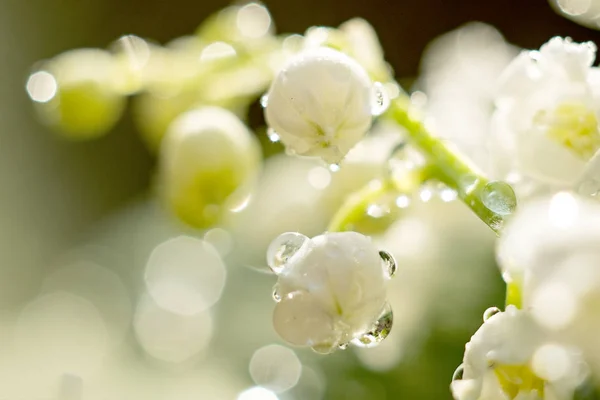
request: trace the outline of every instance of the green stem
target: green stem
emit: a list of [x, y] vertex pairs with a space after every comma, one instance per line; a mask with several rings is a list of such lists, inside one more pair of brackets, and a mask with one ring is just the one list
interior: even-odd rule
[[[500, 212], [495, 212], [485, 203], [493, 185], [498, 183], [492, 182], [463, 156], [456, 151], [448, 142], [435, 136], [426, 129], [422, 121], [412, 117], [409, 112], [410, 104], [408, 97], [404, 95], [392, 101], [388, 113], [395, 122], [404, 127], [411, 144], [418, 148], [428, 161], [437, 168], [438, 172], [437, 178], [451, 188], [457, 191], [459, 197], [473, 212], [495, 232], [499, 234], [502, 229], [504, 221], [511, 210], [507, 211], [510, 206], [499, 207]], [[491, 199], [503, 204], [516, 204], [514, 193], [507, 184], [501, 183], [504, 193], [499, 192], [491, 194], [501, 198]], [[500, 197], [504, 195], [504, 200]]]
[[518, 281], [510, 281], [506, 283], [506, 298], [505, 302], [506, 306], [513, 305], [518, 308], [522, 308], [522, 292], [521, 288], [522, 286], [521, 281], [517, 280]]

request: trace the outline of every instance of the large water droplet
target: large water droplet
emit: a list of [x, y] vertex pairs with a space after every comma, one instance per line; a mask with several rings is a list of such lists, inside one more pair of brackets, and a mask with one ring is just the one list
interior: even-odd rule
[[275, 302], [280, 302], [282, 298], [278, 291], [279, 290], [278, 285], [274, 285], [272, 293], [272, 296]]
[[497, 314], [501, 312], [501, 310], [497, 307], [490, 307], [486, 309], [483, 314], [483, 321], [486, 322], [492, 317]]
[[510, 185], [501, 181], [494, 181], [487, 184], [483, 189], [480, 195], [481, 200], [486, 207], [493, 212], [499, 215], [509, 215], [514, 212], [517, 204], [517, 200], [514, 191]]
[[267, 262], [272, 271], [276, 274], [282, 273], [285, 268], [288, 261], [308, 240], [308, 238], [300, 233], [292, 232], [282, 234], [272, 241], [267, 250]]
[[452, 379], [452, 381], [461, 380], [463, 379], [464, 369], [464, 364], [461, 363], [456, 369], [453, 374]]
[[371, 112], [374, 116], [378, 116], [382, 114], [386, 111], [389, 106], [390, 102], [390, 98], [384, 86], [380, 83], [376, 82], [373, 87], [373, 102], [371, 108]]
[[268, 128], [267, 131], [267, 135], [270, 141], [275, 143], [280, 141], [280, 137], [278, 133], [272, 128]]
[[366, 332], [362, 335], [352, 340], [351, 343], [357, 347], [366, 348], [375, 347], [385, 339], [389, 334], [392, 328], [393, 322], [393, 313], [390, 305], [387, 302], [384, 308], [378, 319], [370, 330]]
[[386, 276], [388, 279], [393, 277], [396, 272], [397, 266], [396, 262], [394, 258], [389, 252], [385, 251], [379, 251], [379, 256], [381, 257], [383, 264], [384, 272]]
[[268, 104], [269, 97], [267, 93], [260, 98], [260, 105], [264, 108], [265, 108], [269, 105]]

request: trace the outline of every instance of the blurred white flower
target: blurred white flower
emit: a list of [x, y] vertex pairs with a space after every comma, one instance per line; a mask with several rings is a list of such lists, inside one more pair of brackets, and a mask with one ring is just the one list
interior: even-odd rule
[[163, 198], [171, 210], [183, 221], [197, 228], [209, 227], [219, 221], [225, 210], [237, 207], [246, 198], [260, 166], [260, 149], [257, 139], [239, 119], [232, 112], [216, 107], [205, 107], [185, 112], [172, 123], [162, 144], [160, 158], [160, 188]]
[[[426, 94], [425, 110], [428, 124], [436, 134], [454, 143], [479, 166], [485, 170], [489, 170], [489, 151], [488, 146], [495, 87], [494, 82], [502, 71], [518, 53], [517, 48], [507, 43], [500, 32], [492, 26], [479, 22], [471, 22], [455, 30], [438, 37], [427, 46], [420, 65], [420, 75], [417, 87]], [[417, 91], [413, 103], [416, 107], [424, 96], [419, 96]]]
[[361, 140], [371, 126], [373, 115], [373, 105], [376, 101], [376, 92], [372, 83], [365, 70], [356, 61], [342, 53], [329, 48], [319, 48], [305, 51], [293, 57], [287, 65], [277, 74], [268, 93], [268, 100], [265, 110], [265, 116], [269, 125], [277, 134], [289, 152], [300, 155], [321, 157], [326, 163], [339, 163], [351, 148]]
[[550, 0], [550, 3], [556, 11], [565, 17], [589, 28], [596, 29], [600, 29], [600, 1], [596, 0]]
[[600, 220], [600, 206], [593, 202], [562, 191], [549, 199], [537, 200], [522, 207], [508, 224], [497, 250], [498, 260], [506, 280], [521, 286], [523, 306], [531, 310], [532, 315], [539, 324], [581, 347], [596, 373], [600, 372], [600, 350], [597, 345], [597, 333], [600, 328], [600, 317], [597, 306], [600, 302]]
[[585, 376], [582, 366], [579, 352], [548, 340], [548, 336], [527, 311], [518, 310], [513, 306], [508, 306], [505, 312], [495, 314], [487, 319], [466, 345], [461, 376], [458, 370], [450, 387], [456, 400], [508, 400], [512, 399], [529, 400], [543, 399], [566, 400], [571, 399], [574, 391]]
[[[300, 234], [286, 233], [274, 240], [267, 254], [269, 264], [278, 277], [274, 297], [278, 303], [274, 311], [273, 319], [275, 330], [286, 341], [297, 346], [309, 346], [320, 352], [329, 352], [354, 340], [360, 340], [376, 326], [381, 329], [376, 335], [385, 336], [391, 327], [391, 312], [386, 311], [386, 278], [385, 265], [378, 251], [369, 238], [355, 232], [327, 233], [310, 239]], [[383, 312], [385, 319], [380, 326], [379, 319]]]
[[[600, 147], [600, 133], [598, 127], [598, 114], [600, 110], [600, 70], [592, 67], [597, 48], [592, 42], [574, 43], [568, 38], [555, 37], [541, 47], [539, 51], [524, 51], [506, 68], [500, 79], [496, 101], [497, 108], [492, 120], [492, 155], [495, 169], [499, 177], [514, 184], [518, 195], [522, 198], [536, 194], [564, 189], [576, 189], [581, 183], [581, 179], [594, 180], [600, 171], [596, 164], [590, 161]], [[584, 188], [592, 195], [600, 188], [599, 184], [597, 189]]]

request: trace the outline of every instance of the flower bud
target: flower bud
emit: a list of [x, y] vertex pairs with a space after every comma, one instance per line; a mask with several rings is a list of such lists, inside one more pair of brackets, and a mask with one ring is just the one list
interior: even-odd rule
[[278, 74], [271, 85], [265, 110], [265, 116], [269, 125], [277, 134], [289, 152], [300, 155], [320, 157], [327, 163], [339, 163], [351, 148], [362, 139], [371, 126], [373, 116], [372, 109], [376, 97], [373, 85], [365, 70], [356, 61], [340, 52], [327, 48], [319, 48], [297, 54]]
[[278, 276], [274, 297], [279, 301], [274, 311], [273, 320], [275, 329], [284, 340], [297, 346], [309, 346], [320, 352], [328, 352], [349, 342], [367, 344], [366, 340], [374, 344], [386, 337], [391, 327], [391, 311], [386, 310], [386, 278], [385, 265], [378, 251], [369, 238], [355, 232], [327, 233], [310, 239], [299, 234], [287, 233], [282, 235], [271, 244], [267, 256], [269, 265]]
[[70, 51], [60, 55], [48, 62], [44, 69], [34, 73], [29, 78], [26, 88], [32, 100], [36, 102], [37, 108], [43, 120], [50, 126], [72, 139], [89, 139], [97, 137], [112, 129], [121, 116], [127, 100], [117, 89], [120, 71], [119, 66], [108, 52], [97, 49], [82, 49]]
[[162, 195], [167, 204], [181, 220], [197, 228], [206, 228], [218, 222], [226, 209], [238, 206], [246, 197], [259, 167], [261, 156], [258, 141], [243, 123], [233, 114], [227, 110], [215, 107], [206, 107], [188, 111], [177, 118], [171, 125], [161, 146], [160, 161], [160, 179]]

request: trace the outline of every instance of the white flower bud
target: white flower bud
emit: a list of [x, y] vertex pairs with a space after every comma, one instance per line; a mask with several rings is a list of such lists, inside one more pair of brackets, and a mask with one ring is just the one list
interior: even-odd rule
[[488, 318], [466, 345], [462, 367], [462, 376], [456, 374], [451, 386], [454, 398], [460, 400], [559, 399], [566, 400], [571, 399], [573, 392], [585, 377], [586, 370], [582, 366], [581, 354], [574, 349], [560, 345], [550, 340], [547, 334], [536, 322], [527, 311], [518, 310], [513, 306], [508, 306], [505, 312], [498, 313]]
[[178, 217], [190, 225], [200, 228], [210, 226], [218, 222], [226, 209], [236, 207], [246, 196], [260, 165], [260, 148], [257, 140], [244, 124], [232, 113], [224, 109], [215, 107], [205, 107], [184, 113], [172, 123], [162, 144], [160, 158], [160, 180], [162, 194], [166, 202]]
[[[386, 278], [383, 260], [369, 238], [354, 232], [328, 233], [309, 239], [299, 234], [284, 233], [271, 244], [268, 254], [269, 265], [279, 275], [274, 297], [279, 301], [274, 311], [273, 321], [275, 329], [284, 340], [295, 345], [313, 347], [319, 351], [328, 352], [353, 340], [358, 341], [364, 345], [375, 344], [386, 336], [391, 327], [391, 312], [386, 310]], [[365, 335], [373, 342], [367, 343]]]
[[575, 189], [584, 176], [600, 177], [600, 170], [589, 162], [600, 148], [600, 131], [598, 127], [598, 115], [600, 111], [600, 70], [591, 66], [595, 57], [596, 46], [590, 42], [578, 44], [566, 39], [555, 37], [541, 47], [539, 51], [526, 51], [521, 53], [505, 70], [500, 80], [496, 100], [497, 109], [493, 115], [492, 127], [494, 168], [501, 178], [516, 184], [516, 190], [521, 197], [564, 189]]
[[372, 109], [375, 98], [374, 87], [365, 70], [356, 61], [340, 52], [327, 48], [319, 48], [299, 53], [278, 73], [269, 90], [265, 116], [268, 123], [276, 132], [288, 151], [299, 155], [320, 157], [328, 163], [339, 163], [349, 150], [362, 139], [371, 126], [373, 116]]

